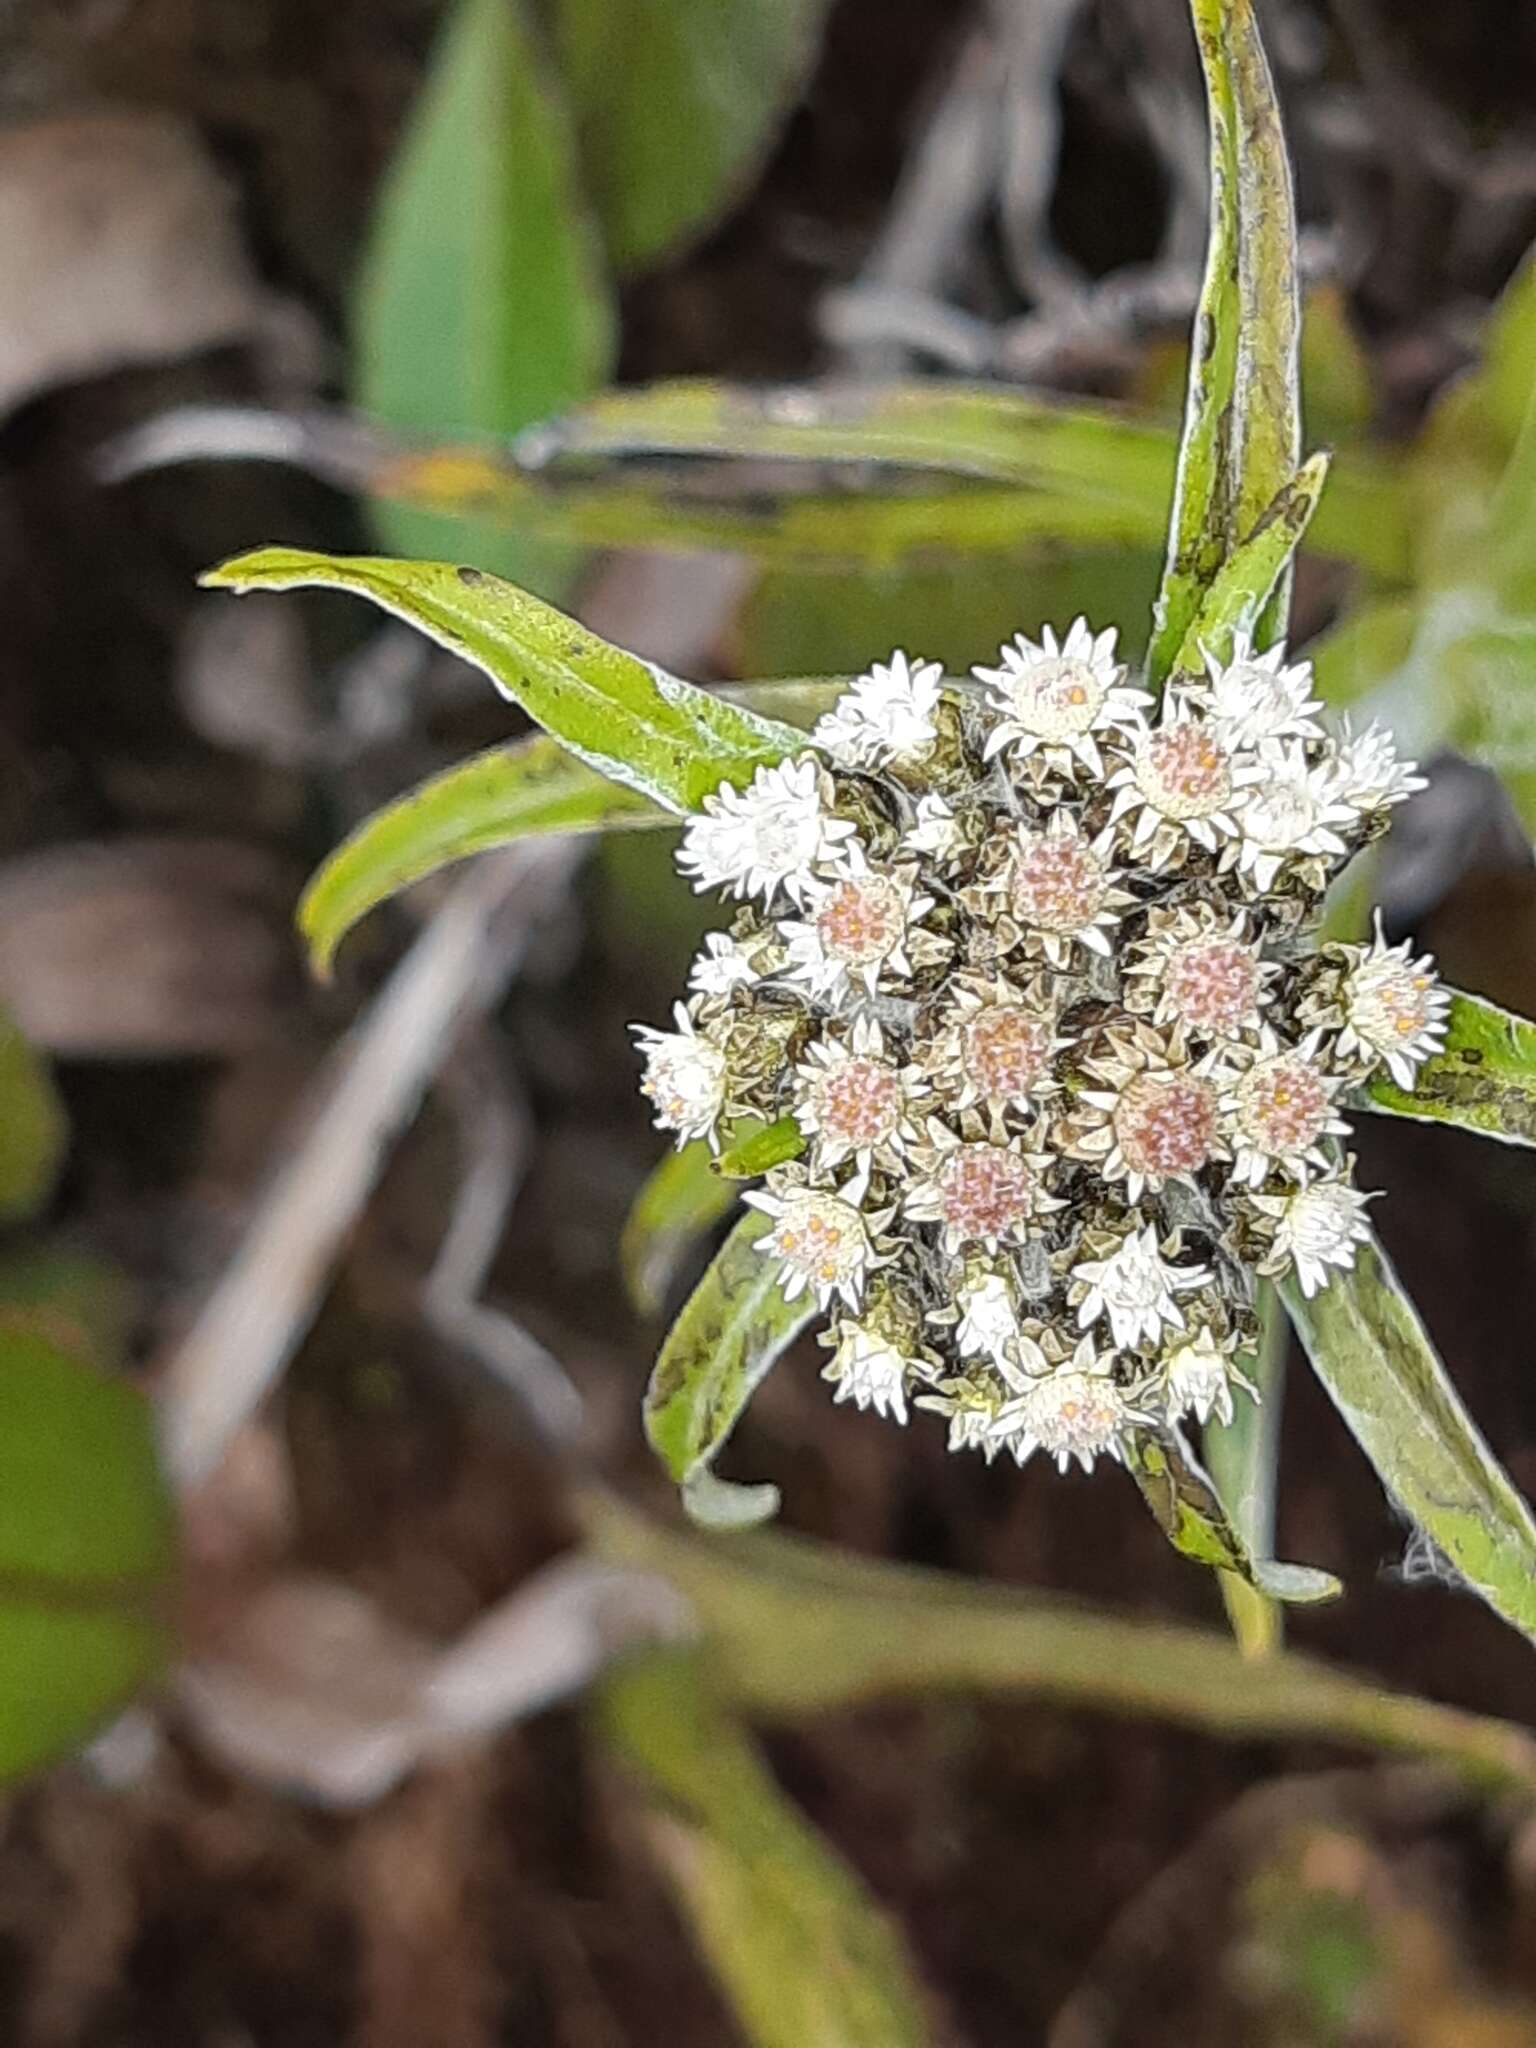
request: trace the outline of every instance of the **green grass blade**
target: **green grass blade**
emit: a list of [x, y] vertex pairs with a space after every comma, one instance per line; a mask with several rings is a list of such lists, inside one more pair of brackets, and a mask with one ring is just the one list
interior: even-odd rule
[[673, 816], [646, 798], [604, 777], [540, 734], [506, 746], [487, 750], [429, 780], [366, 819], [321, 865], [301, 898], [297, 919], [317, 971], [327, 973], [340, 941], [363, 916], [407, 886], [449, 864], [531, 835], [597, 832], [669, 825]]
[[750, 2048], [924, 2048], [932, 2039], [923, 2017], [921, 1994], [898, 1934], [855, 1875], [781, 1791], [739, 1718], [721, 1701], [705, 1654], [681, 1649], [634, 1660], [605, 1683], [599, 1701], [601, 1731], [636, 1783], [644, 1802], [649, 1843]]
[[1477, 996], [1457, 992], [1453, 994], [1445, 1050], [1420, 1068], [1413, 1090], [1403, 1090], [1384, 1073], [1375, 1076], [1360, 1093], [1358, 1107], [1415, 1121], [1445, 1123], [1519, 1146], [1536, 1146], [1536, 1025]]
[[1391, 1496], [1441, 1553], [1456, 1574], [1510, 1624], [1536, 1640], [1536, 1518], [1482, 1438], [1384, 1254], [1374, 1243], [1361, 1247], [1354, 1266], [1308, 1302], [1293, 1278], [1282, 1284], [1282, 1298], [1318, 1376]]
[[[771, 562], [850, 567], [914, 566], [951, 553], [1012, 553], [1066, 539], [1080, 545], [1163, 547], [1177, 450], [1171, 430], [1112, 409], [1069, 406], [1028, 392], [945, 384], [807, 385], [769, 392], [705, 380], [681, 380], [608, 393], [525, 435], [514, 445], [415, 446], [380, 436], [371, 457], [350, 443], [336, 473], [394, 502], [440, 512], [455, 508], [553, 539], [655, 548], [731, 548]], [[1380, 582], [1403, 583], [1411, 573], [1409, 511], [1396, 459], [1350, 448], [1311, 537], [1320, 551], [1354, 563]], [[678, 463], [721, 465], [706, 490], [679, 487]], [[761, 488], [761, 463], [791, 466], [785, 482], [771, 493]], [[730, 463], [753, 464], [748, 484], [734, 490]], [[829, 466], [844, 471], [833, 489], [824, 480]]]
[[729, 1702], [749, 1714], [778, 1720], [914, 1695], [998, 1693], [1108, 1713], [1160, 1718], [1232, 1741], [1294, 1736], [1424, 1757], [1484, 1789], [1536, 1791], [1536, 1740], [1527, 1729], [1385, 1690], [1368, 1677], [1286, 1651], [1255, 1665], [1222, 1632], [1105, 1612], [1060, 1596], [870, 1560], [802, 1539], [757, 1530], [726, 1545], [654, 1524], [610, 1496], [588, 1493], [582, 1506], [592, 1545], [606, 1559], [663, 1576], [686, 1598], [704, 1634], [712, 1667]]
[[[1300, 458], [1299, 332], [1295, 221], [1289, 165], [1271, 78], [1250, 0], [1191, 0], [1209, 107], [1211, 214], [1206, 270], [1196, 314], [1165, 575], [1155, 610], [1148, 669], [1153, 685], [1161, 685], [1182, 654], [1207, 590], [1230, 554], [1294, 475]], [[1284, 618], [1287, 583], [1282, 568], [1269, 618]]]
[[470, 567], [375, 557], [344, 557], [269, 547], [237, 557], [203, 576], [204, 585], [235, 590], [329, 588], [362, 595], [476, 666], [566, 748], [599, 773], [678, 813], [692, 812], [722, 781], [747, 782], [758, 767], [805, 749], [804, 735], [688, 684], [599, 639], [576, 621], [516, 587]]
[[[809, 1294], [788, 1303], [780, 1289], [778, 1262], [757, 1249], [772, 1223], [754, 1210], [740, 1220], [681, 1312], [661, 1347], [645, 1397], [644, 1424], [652, 1447], [683, 1491], [685, 1505], [705, 1519], [739, 1523], [744, 1503], [728, 1504], [740, 1488], [727, 1491], [709, 1470], [758, 1385], [792, 1341], [817, 1314]], [[772, 1488], [753, 1488], [752, 1520], [775, 1512], [778, 1497]]]

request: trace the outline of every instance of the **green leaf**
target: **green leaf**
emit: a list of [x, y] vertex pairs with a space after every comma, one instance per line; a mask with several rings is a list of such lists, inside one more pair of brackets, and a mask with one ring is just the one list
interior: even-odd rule
[[1122, 619], [1132, 623], [1119, 648], [1124, 659], [1139, 658], [1134, 625], [1147, 614], [1160, 560], [1152, 546], [1083, 547], [1080, 551], [1049, 544], [1013, 553], [955, 554], [945, 560], [850, 570], [821, 561], [802, 566], [774, 564], [760, 577], [738, 616], [732, 643], [742, 663], [759, 675], [858, 671], [876, 651], [899, 645], [942, 662], [949, 673], [963, 676], [975, 663], [995, 663], [999, 646], [1019, 631], [1085, 614], [1100, 624]]
[[551, 0], [556, 48], [575, 113], [584, 164], [615, 267], [629, 272], [652, 264], [715, 220], [741, 192], [762, 160], [813, 59], [829, 0]]
[[648, 1839], [719, 1987], [751, 2048], [924, 2048], [930, 2041], [918, 1986], [898, 1935], [852, 1871], [785, 1797], [741, 1723], [721, 1702], [705, 1658], [697, 1650], [680, 1650], [634, 1659], [605, 1683], [600, 1696], [601, 1727], [608, 1743], [633, 1775], [645, 1801]]
[[[938, 553], [1012, 552], [1031, 542], [1163, 546], [1175, 473], [1176, 439], [1167, 428], [1109, 408], [1093, 409], [991, 387], [922, 383], [809, 385], [768, 391], [696, 379], [604, 393], [528, 436], [520, 451], [529, 471], [487, 450], [473, 474], [482, 499], [505, 489], [508, 517], [545, 518], [594, 540], [652, 546], [729, 546], [772, 559], [920, 569]], [[1405, 582], [1411, 572], [1409, 511], [1398, 460], [1351, 449], [1340, 467], [1311, 538], [1318, 550], [1352, 561], [1385, 581]], [[729, 469], [709, 498], [678, 491], [678, 459], [750, 462], [748, 506], [732, 503]], [[764, 493], [758, 464], [805, 464], [807, 486]], [[828, 465], [852, 466], [853, 474], [831, 491], [823, 481]], [[392, 465], [391, 489], [410, 492], [409, 461]], [[653, 481], [637, 465], [661, 465]]]
[[[1255, 1396], [1238, 1395], [1230, 1422], [1210, 1421], [1203, 1432], [1203, 1454], [1217, 1492], [1228, 1504], [1239, 1535], [1250, 1553], [1264, 1558], [1273, 1555], [1279, 1452], [1286, 1369], [1291, 1335], [1290, 1324], [1271, 1284], [1263, 1282], [1259, 1298], [1261, 1337], [1256, 1353], [1246, 1360]], [[1280, 1605], [1236, 1574], [1223, 1574], [1222, 1594], [1238, 1645], [1247, 1657], [1267, 1656], [1279, 1648], [1284, 1631]]]
[[151, 1413], [145, 1398], [125, 1382], [81, 1363], [34, 1328], [0, 1317], [0, 1776], [12, 1777], [73, 1750], [161, 1668], [169, 1652], [174, 1541], [172, 1508], [158, 1468]]
[[1412, 651], [1421, 613], [1416, 598], [1389, 598], [1354, 607], [1322, 637], [1308, 645], [1318, 692], [1332, 710], [1346, 710], [1389, 682], [1406, 663]]
[[86, 1251], [71, 1248], [65, 1240], [50, 1240], [40, 1243], [24, 1242], [0, 1252], [0, 1319], [7, 1328], [28, 1328], [82, 1361], [105, 1368], [115, 1368], [124, 1360], [140, 1303], [135, 1286], [120, 1269]]
[[532, 835], [591, 832], [664, 826], [673, 822], [670, 813], [589, 768], [547, 737], [536, 735], [510, 745], [487, 750], [425, 782], [362, 822], [321, 865], [302, 897], [297, 918], [318, 971], [327, 971], [342, 938], [364, 915], [408, 885], [456, 861]]
[[1536, 1740], [1527, 1729], [1388, 1691], [1374, 1678], [1285, 1651], [1254, 1665], [1220, 1632], [1107, 1612], [1055, 1595], [861, 1558], [802, 1539], [756, 1530], [726, 1545], [652, 1523], [611, 1495], [588, 1490], [581, 1503], [590, 1541], [599, 1556], [667, 1579], [688, 1603], [703, 1634], [712, 1670], [728, 1702], [749, 1715], [777, 1720], [913, 1695], [995, 1692], [1109, 1713], [1157, 1717], [1234, 1741], [1297, 1735], [1430, 1758], [1483, 1788], [1536, 1790]]
[[1229, 659], [1235, 633], [1254, 633], [1284, 583], [1294, 553], [1311, 519], [1327, 477], [1329, 457], [1319, 453], [1308, 460], [1268, 506], [1255, 528], [1232, 550], [1204, 590], [1171, 672], [1176, 677], [1204, 672], [1206, 651], [1222, 661]]
[[[789, 1303], [780, 1288], [778, 1262], [757, 1248], [772, 1226], [768, 1218], [753, 1210], [740, 1220], [680, 1314], [660, 1349], [645, 1397], [644, 1418], [647, 1437], [671, 1475], [684, 1490], [685, 1504], [716, 1511], [710, 1519], [719, 1519], [721, 1482], [699, 1489], [696, 1483], [708, 1471], [762, 1379], [817, 1312], [808, 1293]], [[770, 1515], [778, 1504], [772, 1488], [756, 1488], [756, 1506]]]
[[[1251, 0], [1191, 0], [1209, 107], [1211, 220], [1205, 276], [1197, 310], [1165, 575], [1157, 607], [1147, 671], [1159, 686], [1182, 656], [1207, 590], [1231, 554], [1293, 477], [1300, 459], [1299, 332], [1295, 223], [1289, 164], [1272, 83]], [[1284, 618], [1283, 577], [1273, 615]]]
[[736, 1137], [714, 1164], [714, 1171], [728, 1180], [745, 1180], [758, 1178], [774, 1167], [800, 1157], [806, 1148], [806, 1140], [796, 1119], [786, 1115], [772, 1124]]
[[[354, 395], [361, 408], [390, 425], [439, 433], [510, 433], [589, 394], [607, 378], [615, 351], [615, 316], [577, 176], [574, 139], [557, 87], [545, 70], [521, 0], [454, 0], [405, 135], [384, 182], [363, 263], [354, 319]], [[400, 553], [458, 555], [530, 581], [560, 580], [560, 558], [476, 517], [458, 520], [381, 508], [386, 542]]]
[[620, 1240], [620, 1264], [629, 1298], [641, 1316], [658, 1315], [675, 1276], [694, 1245], [735, 1207], [739, 1191], [719, 1175], [707, 1145], [700, 1139], [665, 1154], [646, 1179], [628, 1213]]
[[40, 1211], [51, 1193], [68, 1143], [67, 1122], [48, 1067], [5, 1011], [0, 1009], [0, 1222], [22, 1221]]
[[1140, 1430], [1125, 1440], [1126, 1464], [1169, 1542], [1183, 1555], [1214, 1570], [1231, 1573], [1272, 1600], [1309, 1605], [1335, 1598], [1343, 1590], [1338, 1580], [1322, 1570], [1255, 1557], [1212, 1482], [1176, 1429], [1160, 1433]]
[[681, 814], [695, 810], [724, 781], [746, 783], [760, 766], [805, 750], [805, 735], [702, 691], [601, 640], [577, 622], [522, 590], [473, 568], [370, 557], [344, 557], [270, 547], [237, 557], [202, 577], [204, 585], [238, 590], [319, 587], [352, 591], [412, 624], [478, 668], [571, 752], [605, 776]]
[[1280, 1288], [1284, 1302], [1317, 1374], [1393, 1499], [1441, 1552], [1455, 1572], [1503, 1618], [1536, 1640], [1536, 1519], [1480, 1435], [1383, 1252], [1373, 1243], [1361, 1247], [1353, 1267], [1308, 1301], [1293, 1277]]
[[1445, 1123], [1519, 1146], [1536, 1146], [1536, 1025], [1479, 997], [1456, 992], [1452, 996], [1445, 1050], [1421, 1066], [1412, 1090], [1403, 1090], [1383, 1072], [1372, 1079], [1361, 1092], [1359, 1107], [1413, 1120]]

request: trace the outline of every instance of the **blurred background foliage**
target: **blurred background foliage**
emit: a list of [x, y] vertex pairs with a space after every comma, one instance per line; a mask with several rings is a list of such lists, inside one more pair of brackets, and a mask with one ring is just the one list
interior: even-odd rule
[[[835, 675], [902, 641], [962, 669], [1046, 617], [1144, 618], [1161, 557], [1203, 217], [1198, 85], [1182, 2], [977, 7], [793, 0], [420, 0], [35, 5], [0, 25], [0, 256], [27, 324], [0, 322], [0, 561], [12, 627], [0, 663], [0, 991], [23, 1028], [0, 1031], [0, 1638], [0, 1764], [16, 1772], [71, 1750], [156, 1673], [153, 1710], [12, 1803], [0, 1852], [1, 2007], [18, 2042], [558, 2042], [893, 2042], [1532, 2041], [1529, 1653], [1481, 1617], [1400, 1534], [1321, 1406], [1293, 1403], [1286, 1545], [1346, 1578], [1350, 1602], [1295, 1625], [1301, 1651], [1254, 1668], [1223, 1639], [1212, 1591], [1107, 1484], [1058, 1500], [826, 1407], [805, 1357], [766, 1382], [733, 1467], [779, 1486], [790, 1527], [872, 1555], [865, 1566], [775, 1536], [724, 1549], [567, 1486], [469, 1324], [431, 1311], [440, 1232], [500, 1131], [525, 1182], [491, 1281], [523, 1340], [568, 1368], [587, 1400], [586, 1456], [627, 1498], [662, 1506], [635, 1451], [644, 1362], [722, 1207], [685, 1153], [661, 1190], [619, 1034], [625, 1015], [656, 1014], [706, 913], [672, 879], [665, 833], [614, 838], [543, 925], [484, 1044], [449, 1062], [379, 1188], [369, 1179], [305, 1292], [286, 1395], [245, 1430], [214, 1484], [181, 1487], [179, 1561], [137, 1380], [175, 1388], [201, 1301], [248, 1258], [286, 1164], [301, 1159], [353, 1019], [366, 1031], [401, 945], [441, 930], [430, 891], [374, 929], [330, 991], [304, 993], [286, 924], [304, 869], [374, 804], [509, 727], [463, 675], [319, 600], [222, 623], [191, 577], [217, 554], [270, 539], [460, 555], [558, 596], [611, 638], [709, 679]], [[1296, 606], [1331, 699], [1497, 771], [1530, 828], [1536, 576], [1531, 35], [1505, 14], [1265, 0], [1307, 222], [1306, 439], [1336, 451]], [[1528, 1491], [1536, 1426], [1512, 1324], [1536, 1279], [1528, 1172], [1405, 1131], [1372, 1141], [1407, 1266], [1460, 1382]], [[1492, 784], [1446, 771], [1420, 837], [1389, 850], [1380, 885], [1472, 987], [1536, 1008], [1528, 843]], [[591, 1720], [532, 1711], [547, 1633], [493, 1658], [472, 1632], [570, 1546], [579, 1521], [592, 1557], [682, 1590], [707, 1645], [645, 1660], [604, 1687]], [[421, 1689], [448, 1644], [480, 1687], [474, 1739], [422, 1734]], [[1327, 1771], [1319, 1763], [1381, 1749], [1435, 1764]], [[975, 1590], [957, 1572], [1077, 1595]]]

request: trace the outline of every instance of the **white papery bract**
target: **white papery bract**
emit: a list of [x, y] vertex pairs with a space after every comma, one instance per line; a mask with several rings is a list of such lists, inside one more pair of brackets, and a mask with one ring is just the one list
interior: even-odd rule
[[876, 663], [850, 687], [814, 729], [812, 739], [837, 764], [861, 769], [919, 762], [930, 752], [938, 737], [937, 714], [942, 701], [943, 669], [939, 662], [910, 660], [900, 649], [885, 663]]
[[1187, 693], [1230, 745], [1245, 749], [1287, 739], [1322, 740], [1326, 732], [1317, 715], [1324, 708], [1313, 695], [1313, 675], [1311, 662], [1286, 663], [1283, 643], [1255, 655], [1248, 633], [1234, 635], [1231, 657], [1225, 664], [1207, 653], [1208, 680]]
[[1178, 1266], [1163, 1256], [1154, 1226], [1148, 1225], [1140, 1230], [1132, 1229], [1100, 1258], [1079, 1259], [1070, 1269], [1071, 1294], [1083, 1294], [1076, 1317], [1085, 1330], [1104, 1317], [1116, 1348], [1131, 1348], [1145, 1340], [1156, 1340], [1165, 1329], [1184, 1329], [1185, 1319], [1177, 1299], [1212, 1278], [1207, 1266]]
[[668, 1032], [638, 1025], [633, 1032], [646, 1061], [641, 1087], [655, 1107], [657, 1127], [674, 1132], [679, 1146], [695, 1138], [714, 1142], [716, 1125], [725, 1102], [726, 1059], [719, 1047], [700, 1035], [687, 1008], [679, 1002], [674, 1008], [676, 1030]]
[[1405, 1088], [1444, 1042], [1449, 999], [1409, 944], [1316, 945], [1324, 892], [1421, 780], [1380, 729], [1331, 733], [1305, 663], [1237, 637], [1230, 658], [1178, 683], [1159, 708], [1116, 659], [1116, 634], [1077, 622], [1004, 647], [998, 665], [960, 682], [900, 653], [868, 669], [817, 727], [807, 753], [713, 796], [686, 829], [680, 863], [696, 884], [748, 900], [696, 958], [673, 1031], [640, 1031], [645, 1090], [664, 1129], [715, 1143], [731, 1118], [797, 1122], [805, 1149], [745, 1198], [772, 1220], [758, 1241], [788, 1298], [811, 1297], [828, 1313], [826, 1376], [839, 1400], [902, 1422], [916, 1406], [945, 1418], [951, 1448], [1082, 1467], [1123, 1458], [1138, 1433], [1231, 1418], [1257, 1336], [1257, 1281], [1291, 1274], [1309, 1296], [1349, 1268], [1370, 1233], [1346, 1144], [1348, 1092], [1382, 1072]]
[[1336, 1173], [1284, 1194], [1255, 1196], [1254, 1207], [1274, 1223], [1273, 1254], [1259, 1270], [1282, 1272], [1293, 1265], [1304, 1296], [1310, 1297], [1325, 1287], [1334, 1272], [1352, 1267], [1357, 1248], [1370, 1237], [1365, 1213], [1372, 1196], [1360, 1191]]
[[1208, 1328], [1171, 1342], [1164, 1359], [1167, 1412], [1170, 1421], [1178, 1422], [1191, 1413], [1202, 1426], [1213, 1417], [1222, 1424], [1233, 1420], [1234, 1404], [1230, 1355]]
[[1095, 635], [1084, 618], [1078, 618], [1059, 644], [1051, 627], [1044, 627], [1038, 644], [1021, 635], [1001, 649], [998, 669], [976, 668], [973, 674], [983, 683], [996, 718], [983, 749], [987, 759], [1004, 750], [1020, 762], [1039, 751], [1046, 763], [1070, 773], [1077, 766], [1098, 777], [1104, 771], [1100, 738], [1123, 730], [1152, 700], [1146, 691], [1124, 686], [1114, 650], [1118, 635], [1113, 627]]
[[1099, 1455], [1123, 1459], [1122, 1438], [1135, 1421], [1146, 1420], [1132, 1407], [1113, 1377], [1112, 1356], [1098, 1353], [1091, 1334], [1083, 1337], [1067, 1363], [1030, 1382], [1020, 1394], [999, 1409], [988, 1434], [1003, 1444], [1022, 1467], [1037, 1449], [1045, 1452], [1063, 1474], [1074, 1459], [1088, 1472]]
[[1335, 789], [1339, 799], [1359, 813], [1376, 814], [1398, 805], [1428, 786], [1427, 779], [1399, 757], [1394, 739], [1384, 727], [1374, 723], [1356, 736], [1345, 724], [1331, 767]]
[[838, 1325], [836, 1347], [821, 1376], [833, 1384], [835, 1402], [851, 1401], [861, 1409], [871, 1409], [904, 1425], [907, 1420], [907, 1381], [915, 1363], [896, 1344], [866, 1324], [844, 1317]]
[[699, 892], [718, 887], [736, 896], [759, 895], [770, 901], [780, 889], [799, 902], [811, 884], [817, 864], [856, 832], [853, 822], [831, 815], [826, 802], [826, 779], [812, 755], [760, 768], [744, 791], [727, 784], [705, 800], [703, 811], [685, 828], [677, 864]]
[[1420, 1065], [1443, 1048], [1450, 1000], [1434, 975], [1429, 955], [1414, 958], [1409, 940], [1389, 947], [1379, 927], [1370, 945], [1339, 949], [1346, 963], [1338, 993], [1339, 1051], [1343, 1057], [1370, 1066], [1383, 1063], [1399, 1087], [1411, 1090]]

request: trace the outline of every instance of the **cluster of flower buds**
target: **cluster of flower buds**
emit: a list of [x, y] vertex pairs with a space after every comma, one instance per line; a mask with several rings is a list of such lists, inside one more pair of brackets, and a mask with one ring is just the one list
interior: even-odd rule
[[811, 735], [811, 750], [710, 798], [685, 831], [678, 862], [697, 887], [746, 899], [728, 933], [711, 933], [670, 1031], [639, 1030], [647, 1093], [661, 1128], [715, 1145], [739, 1118], [797, 1119], [805, 1150], [745, 1198], [772, 1219], [760, 1242], [790, 1297], [809, 1292], [829, 1314], [826, 1375], [842, 1398], [905, 1422], [910, 1402], [947, 1417], [951, 1444], [1090, 1466], [1140, 1429], [1231, 1415], [1241, 1355], [1253, 1347], [1255, 1278], [1293, 1272], [1308, 1295], [1351, 1264], [1367, 1230], [1341, 1110], [1349, 1091], [1383, 1066], [1404, 1087], [1443, 1042], [1448, 998], [1406, 944], [1315, 945], [1323, 891], [1420, 782], [1383, 732], [1325, 729], [1308, 664], [1238, 642], [1230, 660], [1170, 688], [1160, 709], [1115, 658], [1116, 635], [1076, 621], [1063, 638], [1018, 639], [965, 682], [899, 653], [856, 680]]

